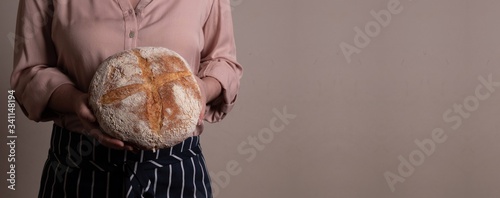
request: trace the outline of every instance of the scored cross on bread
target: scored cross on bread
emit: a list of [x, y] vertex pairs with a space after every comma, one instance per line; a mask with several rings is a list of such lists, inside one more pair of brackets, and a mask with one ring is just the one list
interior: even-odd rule
[[201, 93], [195, 77], [186, 61], [178, 54], [165, 48], [157, 47], [142, 47], [121, 52], [114, 55], [105, 60], [99, 67], [90, 85], [89, 92], [90, 96], [89, 103], [103, 131], [111, 136], [121, 140], [134, 143], [144, 148], [163, 148], [170, 147], [193, 135], [202, 109]]
[[101, 104], [111, 104], [115, 102], [120, 101], [129, 96], [138, 92], [145, 91], [147, 100], [146, 103], [146, 114], [148, 114], [149, 124], [154, 133], [158, 133], [159, 129], [160, 129], [163, 116], [164, 108], [161, 101], [162, 100], [158, 89], [168, 82], [174, 81], [179, 79], [183, 77], [187, 77], [191, 75], [191, 71], [184, 71], [169, 73], [164, 73], [158, 76], [155, 76], [152, 71], [151, 66], [149, 61], [141, 56], [139, 50], [133, 50], [133, 53], [137, 56], [138, 60], [138, 65], [142, 72], [142, 78], [144, 79], [144, 83], [140, 84], [133, 84], [124, 86], [110, 91], [103, 95], [101, 99]]

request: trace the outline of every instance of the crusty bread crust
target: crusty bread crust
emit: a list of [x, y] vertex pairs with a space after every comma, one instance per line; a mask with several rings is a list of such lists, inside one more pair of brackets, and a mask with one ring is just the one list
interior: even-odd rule
[[178, 54], [165, 48], [157, 47], [144, 47], [121, 52], [108, 58], [100, 65], [91, 82], [89, 90], [89, 103], [103, 131], [115, 138], [136, 144], [149, 149], [154, 149], [171, 147], [191, 136], [196, 129], [196, 125], [202, 108], [200, 91], [196, 80], [186, 61]]

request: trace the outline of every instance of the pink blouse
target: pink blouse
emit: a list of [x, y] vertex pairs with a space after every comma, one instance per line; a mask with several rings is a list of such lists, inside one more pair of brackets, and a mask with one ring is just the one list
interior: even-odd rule
[[[56, 124], [74, 131], [79, 131], [83, 129], [76, 115], [59, 114], [47, 108], [49, 98], [56, 88], [64, 84], [72, 84], [83, 92], [87, 92], [92, 77], [100, 63], [109, 56], [121, 51], [143, 46], [160, 46], [172, 49], [184, 57], [199, 77], [213, 76], [221, 83], [223, 90], [221, 96], [208, 105], [205, 119], [210, 122], [220, 121], [232, 108], [236, 99], [243, 68], [237, 63], [230, 4], [228, 0], [174, 0], [170, 1], [160, 0], [141, 0], [135, 9], [128, 0], [90, 0], [80, 1], [58, 0], [21, 0], [18, 13], [14, 62], [14, 69], [11, 78], [11, 84], [18, 102], [29, 119], [37, 121], [47, 121], [54, 120]], [[203, 129], [199, 126], [198, 133]]]

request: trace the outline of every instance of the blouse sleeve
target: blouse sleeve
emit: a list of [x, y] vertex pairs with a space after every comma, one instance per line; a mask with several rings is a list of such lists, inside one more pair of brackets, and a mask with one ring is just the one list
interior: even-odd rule
[[57, 58], [54, 46], [51, 39], [51, 31], [53, 10], [53, 6], [48, 1], [42, 0], [20, 0], [18, 11], [14, 55], [14, 67], [11, 76], [11, 86], [15, 91], [16, 100], [27, 117], [32, 120], [37, 121], [48, 121], [53, 119], [57, 114], [47, 109], [48, 102], [53, 91], [60, 86], [64, 84], [73, 84], [69, 78], [56, 67], [57, 62]]
[[221, 95], [208, 105], [205, 115], [205, 119], [209, 122], [217, 122], [223, 119], [232, 108], [236, 100], [240, 83], [240, 79], [242, 75], [242, 68], [236, 60], [236, 53], [231, 12], [230, 4], [229, 0], [214, 0], [209, 16], [203, 28], [205, 43], [204, 48], [201, 53], [201, 64], [198, 76], [202, 78], [209, 76], [218, 80], [222, 87], [222, 91]]

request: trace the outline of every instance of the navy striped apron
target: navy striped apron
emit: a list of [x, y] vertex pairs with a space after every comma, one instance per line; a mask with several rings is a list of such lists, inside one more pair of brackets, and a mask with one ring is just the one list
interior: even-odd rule
[[192, 197], [201, 198], [212, 197], [210, 180], [199, 142], [199, 136], [191, 137], [171, 148], [154, 151], [142, 151], [135, 154], [131, 152], [111, 149], [99, 144], [95, 139], [81, 134], [69, 131], [54, 124], [49, 155], [44, 167], [39, 192], [39, 198], [61, 198], [65, 197], [74, 198], [116, 198], [120, 197], [129, 198], [138, 198], [169, 197], [176, 198], [183, 197], [188, 198]]

